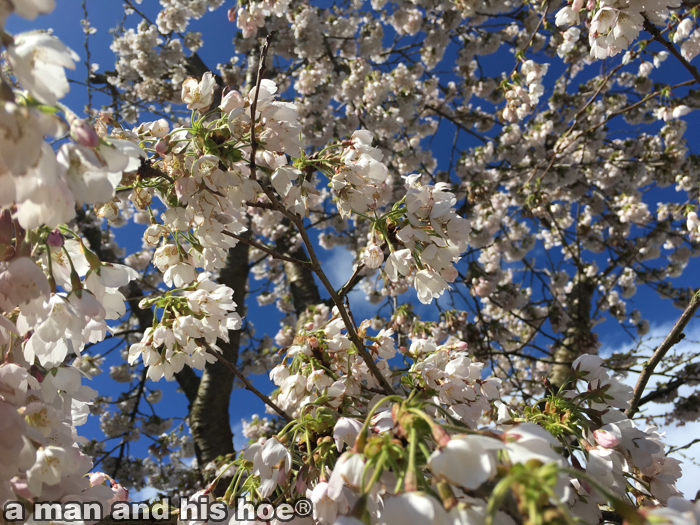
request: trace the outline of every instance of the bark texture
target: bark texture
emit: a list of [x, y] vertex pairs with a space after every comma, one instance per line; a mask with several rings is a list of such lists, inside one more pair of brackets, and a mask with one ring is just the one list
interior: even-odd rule
[[591, 348], [595, 347], [595, 335], [592, 331], [591, 314], [591, 308], [592, 298], [595, 291], [595, 284], [591, 279], [580, 272], [575, 277], [574, 287], [568, 297], [567, 311], [572, 321], [565, 333], [563, 342], [559, 344], [554, 354], [554, 363], [551, 370], [549, 379], [554, 391], [558, 390], [570, 376], [572, 372], [571, 366], [574, 360]]

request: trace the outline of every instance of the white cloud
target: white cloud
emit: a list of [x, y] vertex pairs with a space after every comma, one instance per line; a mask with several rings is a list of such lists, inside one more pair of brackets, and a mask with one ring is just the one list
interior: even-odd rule
[[242, 421], [239, 421], [238, 423], [232, 426], [234, 448], [237, 452], [245, 448], [248, 444], [248, 439], [244, 436], [242, 431], [243, 429]]
[[146, 487], [139, 491], [135, 491], [130, 493], [129, 498], [130, 496], [130, 501], [134, 502], [138, 502], [150, 500], [157, 496], [158, 492], [156, 488], [150, 487]]
[[[685, 450], [669, 454], [682, 462], [683, 474], [677, 484], [677, 488], [683, 492], [686, 498], [693, 499], [700, 488], [700, 467], [697, 463], [696, 455], [700, 447], [700, 443]], [[664, 443], [670, 448], [684, 446], [700, 436], [700, 421], [687, 423], [679, 427], [674, 424], [668, 425], [663, 425], [663, 418], [658, 418], [655, 422], [659, 427], [660, 432], [665, 433]], [[648, 342], [641, 348], [639, 353], [644, 357], [638, 361], [639, 365], [652, 354], [654, 349], [659, 345], [670, 331], [674, 323], [670, 322], [652, 328], [646, 338]], [[688, 352], [697, 351], [697, 342], [700, 338], [700, 326], [695, 325], [688, 328], [684, 331], [686, 337], [678, 344], [669, 352]], [[641, 407], [637, 417], [643, 416], [650, 417], [663, 415], [672, 409], [673, 404], [647, 403]], [[631, 349], [631, 345], [619, 345], [615, 347], [603, 347], [600, 352], [602, 357], [607, 357], [616, 352], [626, 352]], [[667, 382], [669, 379], [653, 374], [648, 383], [646, 392], [651, 392], [658, 382]], [[623, 381], [634, 388], [638, 378], [638, 374], [630, 374]], [[679, 390], [679, 397], [687, 396], [696, 390], [692, 387], [682, 386]], [[637, 423], [640, 427], [645, 428], [644, 419], [637, 419]]]
[[341, 287], [349, 278], [353, 274], [354, 259], [354, 255], [343, 246], [337, 246], [330, 250], [325, 250], [318, 253], [324, 271], [332, 285], [337, 289]]
[[[354, 255], [342, 246], [337, 246], [331, 250], [323, 252], [318, 255], [322, 257], [322, 266], [325, 273], [329, 280], [336, 290], [340, 289], [348, 280], [352, 276], [354, 269]], [[376, 312], [376, 306], [370, 304], [365, 294], [361, 289], [358, 282], [348, 297], [353, 314], [358, 324], [363, 320], [374, 316]], [[321, 285], [320, 288], [321, 295], [327, 294]], [[367, 277], [371, 279], [375, 278], [377, 274]]]

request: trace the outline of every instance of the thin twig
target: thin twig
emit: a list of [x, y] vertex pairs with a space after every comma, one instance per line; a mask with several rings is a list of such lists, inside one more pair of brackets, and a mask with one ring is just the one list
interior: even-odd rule
[[263, 75], [266, 69], [265, 63], [270, 44], [276, 31], [271, 31], [268, 35], [262, 48], [261, 53], [256, 82], [256, 89], [250, 109], [251, 127], [250, 136], [251, 142], [250, 165], [250, 176], [253, 180], [257, 180], [256, 169], [256, 160], [255, 160], [258, 144], [255, 136], [256, 114], [258, 99]]
[[[141, 376], [136, 396], [136, 400], [129, 419], [129, 428], [132, 429], [135, 427], [135, 420], [138, 413], [139, 404], [144, 392], [148, 368], [144, 366]], [[114, 479], [118, 478], [118, 474], [121, 468], [121, 465], [124, 458], [127, 441], [126, 436], [123, 436], [118, 457], [116, 460], [115, 465], [112, 471], [112, 478]]]
[[89, 45], [89, 38], [90, 34], [89, 30], [89, 20], [87, 6], [87, 0], [83, 0], [81, 5], [84, 17], [84, 23], [88, 25], [84, 27], [85, 37], [84, 46], [86, 54], [85, 62], [87, 73], [86, 81], [87, 87], [88, 103], [87, 101], [88, 117], [92, 109], [92, 93], [93, 89], [91, 83], [91, 76], [92, 72], [91, 67], [91, 55]]
[[[315, 272], [330, 295], [344, 322], [350, 339], [372, 373], [380, 384], [387, 395], [395, 394], [394, 390], [380, 371], [369, 352], [365, 348], [363, 342], [354, 328], [350, 317], [341, 298], [326, 276], [315, 253], [314, 248], [304, 225], [303, 218], [289, 211], [277, 198], [271, 189], [263, 186], [263, 190], [275, 209], [293, 222], [300, 234], [308, 252], [311, 264], [310, 268]], [[255, 155], [257, 150], [257, 143], [255, 137], [255, 115], [262, 76], [266, 68], [264, 64], [274, 32], [270, 32], [262, 48], [255, 93], [251, 107], [251, 136], [250, 175], [253, 180], [257, 180], [256, 173]]]
[[[620, 64], [610, 72], [606, 78], [602, 81], [592, 96], [583, 107], [577, 113], [574, 117], [574, 121], [565, 133], [561, 137], [553, 149], [549, 163], [540, 178], [541, 181], [551, 169], [555, 162], [559, 153], [558, 149], [564, 145], [568, 145], [564, 139], [572, 132], [578, 123], [579, 117], [584, 114], [589, 106], [595, 101], [602, 90], [608, 83], [613, 74], [623, 66]], [[539, 169], [547, 159], [542, 159], [535, 167], [526, 181], [524, 185], [527, 186]]]
[[485, 138], [472, 130], [466, 127], [456, 120], [457, 116], [451, 116], [437, 107], [426, 103], [425, 109], [429, 110], [446, 119], [453, 124], [459, 129], [467, 133], [481, 141], [486, 145], [490, 139]]
[[681, 386], [685, 385], [689, 381], [685, 378], [679, 378], [670, 381], [667, 383], [660, 386], [657, 385], [657, 390], [653, 391], [646, 395], [641, 398], [638, 404], [638, 407], [645, 405], [647, 403], [668, 395]]
[[354, 329], [350, 318], [341, 298], [326, 276], [304, 225], [303, 218], [289, 211], [277, 198], [272, 190], [263, 185], [262, 189], [276, 210], [280, 212], [292, 222], [300, 233], [303, 242], [308, 252], [311, 264], [310, 268], [319, 278], [331, 297], [341, 316], [348, 332], [349, 337], [370, 370], [380, 384], [387, 395], [391, 395], [395, 393], [392, 387], [381, 373], [369, 352], [365, 348], [362, 340]]
[[238, 240], [268, 254], [274, 258], [282, 260], [304, 267], [311, 268], [311, 263], [308, 261], [304, 261], [283, 255], [274, 251], [259, 243], [251, 239], [247, 239], [245, 238], [227, 231], [223, 231], [222, 233]]
[[317, 275], [331, 297], [341, 316], [352, 342], [372, 373], [379, 382], [387, 395], [394, 395], [395, 393], [393, 389], [386, 379], [381, 373], [371, 355], [366, 349], [362, 340], [359, 336], [354, 328], [351, 318], [346, 309], [342, 299], [338, 294], [330, 282], [322, 269], [301, 219], [295, 222], [309, 253], [309, 257], [313, 266], [313, 270]]
[[671, 348], [683, 339], [684, 335], [682, 331], [694, 315], [697, 310], [700, 306], [700, 292], [696, 292], [691, 299], [690, 303], [677, 321], [672, 329], [661, 344], [654, 352], [651, 358], [645, 365], [635, 387], [633, 397], [630, 403], [630, 408], [626, 410], [626, 415], [631, 419], [638, 410], [640, 400], [643, 392], [656, 367]]
[[350, 292], [356, 283], [356, 281], [360, 273], [365, 267], [365, 263], [360, 263], [355, 269], [353, 273], [346, 283], [346, 284], [342, 286], [338, 293], [339, 297], [343, 298]]
[[247, 379], [237, 367], [211, 348], [206, 341], [198, 340], [198, 342], [204, 346], [208, 353], [214, 356], [218, 360], [227, 368], [236, 375], [236, 377], [242, 381], [247, 389], [260, 398], [263, 402], [274, 410], [284, 419], [288, 422], [292, 422], [292, 418], [283, 410], [278, 406], [267, 396], [254, 387], [251, 382]]
[[672, 43], [665, 39], [659, 29], [645, 17], [643, 28], [653, 36], [655, 40], [659, 42], [664, 47], [688, 70], [698, 84], [700, 84], [700, 74], [695, 66], [689, 63]]
[[692, 446], [698, 443], [700, 443], [700, 438], [696, 438], [691, 441], [685, 445], [676, 447], [670, 447], [666, 455], [670, 455], [671, 453], [690, 448]]
[[263, 186], [263, 190], [277, 210], [284, 214], [289, 220], [293, 222], [300, 234], [303, 242], [307, 250], [311, 264], [311, 270], [317, 275], [331, 297], [341, 316], [348, 332], [348, 336], [357, 349], [359, 353], [372, 373], [381, 385], [387, 395], [392, 395], [396, 393], [386, 379], [381, 373], [369, 352], [365, 348], [363, 342], [353, 327], [352, 321], [346, 309], [342, 299], [338, 294], [323, 270], [312, 243], [304, 225], [303, 218], [287, 210], [270, 189]]
[[[528, 41], [525, 45], [519, 52], [525, 53], [529, 48], [542, 25], [547, 15], [549, 5], [549, 1], [545, 2], [542, 15], [537, 26], [531, 35]], [[510, 79], [516, 71], [518, 66], [517, 60], [513, 69], [508, 77]]]

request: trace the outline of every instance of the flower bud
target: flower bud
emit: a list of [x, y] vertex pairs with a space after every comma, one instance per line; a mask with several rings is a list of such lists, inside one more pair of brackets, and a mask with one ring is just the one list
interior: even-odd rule
[[107, 475], [101, 472], [95, 472], [97, 473], [92, 473], [89, 478], [91, 487], [92, 486], [103, 485], [107, 480]]
[[13, 243], [14, 233], [15, 235], [14, 226], [12, 220], [12, 215], [9, 209], [5, 208], [0, 213], [0, 245], [10, 245]]
[[307, 493], [306, 492], [307, 488], [306, 478], [304, 472], [299, 472], [296, 479], [295, 484], [295, 489], [298, 493], [303, 494]]
[[604, 429], [599, 429], [594, 432], [594, 436], [599, 445], [606, 448], [612, 448], [616, 446], [620, 443], [620, 437], [611, 432], [607, 431]]
[[64, 244], [64, 238], [58, 229], [55, 229], [47, 235], [47, 243], [51, 249], [60, 249]]
[[93, 127], [90, 125], [83, 119], [76, 118], [72, 120], [70, 132], [73, 139], [80, 145], [90, 148], [95, 148], [99, 143], [99, 138]]
[[169, 146], [166, 140], [161, 139], [156, 143], [155, 147], [155, 151], [161, 156], [164, 156], [167, 152]]
[[433, 424], [431, 429], [433, 438], [436, 443], [439, 447], [443, 447], [447, 445], [451, 439], [445, 430], [438, 424]]
[[113, 497], [110, 501], [114, 502], [117, 501], [128, 501], [129, 495], [128, 489], [125, 488], [117, 482], [113, 481], [110, 483], [112, 484], [111, 488], [115, 491], [115, 495]]

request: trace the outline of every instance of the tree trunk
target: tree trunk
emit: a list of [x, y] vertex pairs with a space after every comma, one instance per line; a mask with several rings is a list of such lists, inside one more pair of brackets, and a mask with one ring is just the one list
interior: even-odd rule
[[[234, 378], [233, 373], [220, 363], [216, 362], [206, 364], [190, 413], [189, 422], [194, 441], [197, 460], [200, 470], [219, 456], [235, 454], [229, 414], [229, 406]], [[241, 242], [229, 251], [225, 266], [220, 272], [219, 282], [228, 286], [234, 290], [233, 298], [237, 305], [237, 310], [243, 317], [245, 313], [245, 300], [249, 270], [248, 261], [248, 245]], [[219, 344], [225, 358], [232, 363], [237, 362], [240, 339], [240, 331], [229, 332], [230, 342]]]
[[592, 326], [590, 317], [592, 297], [595, 290], [595, 284], [591, 279], [580, 272], [577, 272], [572, 290], [568, 298], [567, 311], [572, 320], [564, 335], [564, 339], [556, 348], [553, 359], [554, 363], [550, 372], [549, 380], [555, 393], [572, 374], [571, 365], [575, 359], [595, 348], [595, 336], [591, 330]]

